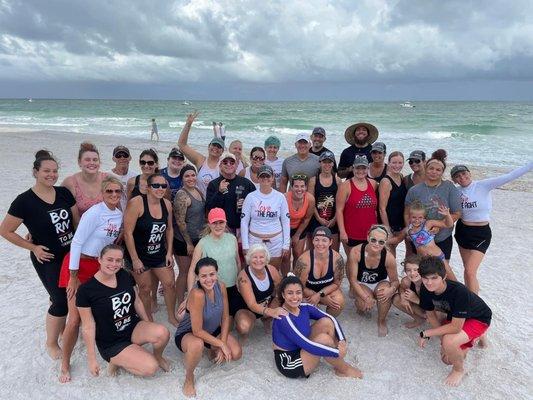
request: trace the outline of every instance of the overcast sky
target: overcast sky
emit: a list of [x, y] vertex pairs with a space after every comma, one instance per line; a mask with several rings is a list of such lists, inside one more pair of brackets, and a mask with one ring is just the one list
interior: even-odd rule
[[123, 0], [0, 0], [0, 97], [115, 98], [129, 98], [261, 100], [324, 99], [368, 100], [427, 99], [533, 100], [533, 0], [399, 0], [395, 1], [375, 0], [238, 1], [234, 0], [153, 1]]

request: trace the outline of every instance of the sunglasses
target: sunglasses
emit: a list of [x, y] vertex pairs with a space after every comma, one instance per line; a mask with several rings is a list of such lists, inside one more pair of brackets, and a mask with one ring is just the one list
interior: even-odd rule
[[369, 242], [373, 244], [377, 244], [376, 243], [381, 246], [384, 246], [386, 243], [386, 241], [381, 239], [379, 240], [373, 237], [371, 237], [370, 239], [369, 237]]
[[408, 161], [409, 165], [416, 164], [420, 164], [421, 162], [421, 160], [419, 159], [409, 159]]
[[151, 183], [150, 186], [151, 188], [156, 189], [166, 189], [168, 188], [168, 184], [166, 183]]
[[127, 153], [123, 152], [118, 152], [120, 153], [115, 154], [115, 158], [119, 159], [120, 158], [129, 158], [129, 155]]
[[265, 159], [264, 157], [260, 156], [254, 156], [253, 155], [252, 160], [257, 161], [264, 161]]
[[235, 164], [235, 160], [231, 159], [225, 159], [227, 160], [223, 160], [222, 163], [224, 165], [233, 165]]
[[294, 180], [307, 180], [307, 175], [303, 174], [295, 174], [291, 176], [291, 179]]
[[105, 193], [108, 194], [120, 194], [124, 191], [121, 189], [105, 189]]
[[146, 165], [150, 166], [154, 166], [155, 165], [155, 161], [151, 160], [149, 161], [144, 160], [140, 160], [139, 163], [142, 166]]

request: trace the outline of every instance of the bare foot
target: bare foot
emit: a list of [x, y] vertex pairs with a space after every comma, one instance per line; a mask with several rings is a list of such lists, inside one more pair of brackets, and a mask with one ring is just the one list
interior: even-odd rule
[[160, 368], [164, 371], [167, 372], [169, 372], [170, 368], [170, 364], [168, 360], [161, 356], [155, 356]]
[[381, 337], [385, 337], [388, 333], [388, 328], [386, 324], [387, 323], [378, 323], [378, 336]]
[[52, 345], [46, 345], [46, 350], [50, 358], [54, 360], [60, 359], [62, 355], [62, 351], [58, 344], [54, 344]]
[[489, 342], [487, 337], [485, 333], [484, 336], [483, 334], [479, 339], [478, 346], [481, 348], [487, 348], [489, 346]]
[[409, 329], [411, 329], [420, 326], [424, 321], [423, 319], [417, 318], [413, 318], [413, 320], [405, 323], [404, 326]]
[[119, 367], [116, 365], [112, 363], [109, 363], [108, 366], [107, 371], [109, 376], [114, 377], [117, 375], [118, 369]]
[[457, 371], [453, 368], [452, 370], [446, 379], [445, 381], [445, 385], [455, 387], [459, 385], [464, 375], [464, 371]]
[[62, 383], [67, 383], [71, 381], [70, 369], [69, 368], [65, 369], [62, 367], [60, 371], [59, 380]]
[[346, 369], [343, 371], [335, 370], [335, 374], [340, 377], [349, 377], [358, 379], [362, 379], [363, 375], [362, 371], [355, 367], [351, 366], [348, 365]]
[[188, 380], [190, 379], [186, 379], [183, 386], [182, 390], [184, 395], [187, 397], [194, 397], [196, 396], [196, 392], [194, 384], [194, 379]]

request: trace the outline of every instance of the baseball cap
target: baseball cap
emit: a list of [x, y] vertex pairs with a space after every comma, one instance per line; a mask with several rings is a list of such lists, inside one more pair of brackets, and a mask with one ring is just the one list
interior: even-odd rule
[[386, 145], [382, 142], [376, 142], [372, 144], [372, 147], [371, 151], [377, 151], [382, 153], [386, 153]]
[[408, 160], [411, 159], [415, 159], [423, 161], [426, 159], [426, 153], [420, 150], [415, 150], [411, 152], [408, 158]]
[[468, 168], [464, 165], [455, 165], [451, 170], [450, 174], [452, 178], [457, 174], [461, 172], [470, 172]]
[[235, 155], [227, 151], [223, 153], [220, 159], [220, 161], [222, 161], [226, 159], [231, 159], [235, 161], [236, 161], [236, 159]]
[[319, 162], [326, 160], [330, 160], [334, 162], [335, 162], [335, 156], [331, 151], [327, 150], [320, 154], [319, 158]]
[[222, 138], [215, 137], [210, 141], [209, 145], [217, 145], [224, 149], [225, 145], [224, 140], [220, 139]]
[[130, 156], [130, 152], [128, 148], [122, 145], [118, 145], [120, 146], [116, 146], [113, 150], [113, 157], [115, 157], [117, 153], [123, 152]]
[[172, 148], [169, 154], [169, 157], [176, 157], [180, 158], [185, 159], [185, 158], [183, 154], [178, 148], [174, 147], [175, 148]]
[[368, 167], [369, 163], [367, 157], [364, 155], [356, 155], [353, 162], [353, 166], [355, 167], [360, 166], [364, 166]]
[[226, 217], [225, 211], [221, 208], [214, 208], [209, 211], [208, 216], [208, 221], [209, 223], [213, 223], [218, 221], [222, 221], [227, 222]]
[[315, 127], [312, 132], [312, 134], [319, 134], [325, 136], [326, 136], [326, 130], [325, 132], [324, 128], [320, 127]]
[[332, 234], [331, 230], [327, 227], [323, 226], [318, 226], [313, 232], [313, 238], [317, 236], [323, 236], [328, 238], [331, 239], [332, 235]]
[[261, 175], [265, 175], [274, 176], [274, 174], [273, 170], [270, 166], [265, 164], [260, 167], [257, 173], [257, 176], [260, 177]]
[[310, 144], [311, 142], [308, 134], [304, 133], [301, 133], [297, 135], [295, 139], [295, 143], [300, 142], [298, 141], [304, 140], [308, 143]]

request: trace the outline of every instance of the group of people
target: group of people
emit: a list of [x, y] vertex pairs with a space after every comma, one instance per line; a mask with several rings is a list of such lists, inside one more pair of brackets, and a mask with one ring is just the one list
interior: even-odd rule
[[[437, 149], [428, 159], [422, 150], [413, 150], [407, 159], [412, 173], [403, 177], [404, 155], [398, 151], [388, 153], [375, 125], [361, 122], [346, 128], [345, 137], [350, 146], [342, 152], [338, 165], [334, 153], [325, 147], [326, 131], [319, 127], [295, 137], [295, 154], [283, 159], [278, 154], [282, 141], [273, 135], [265, 140], [264, 147], [253, 147], [248, 161], [238, 140], [227, 145], [217, 123], [205, 155], [188, 145], [188, 137], [197, 112], [188, 115], [176, 147], [171, 149], [162, 170], [157, 152], [150, 148], [139, 153], [139, 175], [130, 172], [131, 153], [125, 145], [113, 149], [114, 168], [108, 173], [100, 171], [100, 154], [95, 146], [84, 141], [78, 153], [79, 171], [58, 185], [58, 163], [48, 150], [37, 151], [33, 165], [34, 186], [14, 199], [0, 227], [0, 234], [14, 244], [30, 251], [31, 260], [51, 300], [46, 317], [46, 349], [53, 359], [61, 358], [60, 382], [70, 381], [70, 360], [81, 324], [91, 374], [99, 375], [95, 346], [113, 375], [119, 367], [140, 376], [151, 376], [160, 368], [168, 372], [170, 363], [162, 355], [171, 335], [164, 325], [153, 321], [159, 292], [164, 298], [168, 321], [175, 328], [174, 343], [182, 353], [186, 374], [182, 392], [189, 396], [196, 395], [194, 372], [206, 347], [214, 363], [233, 361], [242, 357], [242, 347], [258, 318], [271, 330], [276, 368], [289, 378], [309, 376], [323, 356], [338, 376], [362, 378], [361, 371], [345, 361], [347, 350], [346, 338], [337, 319], [351, 297], [358, 313], [367, 313], [377, 308], [377, 334], [388, 335], [387, 316], [392, 304], [413, 318], [405, 325], [411, 329], [428, 322], [432, 328], [420, 331], [420, 347], [434, 336], [441, 336], [442, 360], [453, 367], [445, 383], [456, 386], [462, 380], [465, 353], [478, 341], [484, 346], [491, 317], [490, 308], [480, 299], [477, 272], [490, 243], [491, 190], [532, 170], [533, 162], [499, 177], [473, 182], [469, 167], [458, 164], [451, 169], [451, 181], [445, 179], [446, 151]], [[459, 283], [450, 265], [453, 229], [464, 267], [464, 285]], [[396, 246], [405, 241], [404, 278], [398, 279]], [[16, 232], [23, 223], [30, 233], [25, 238]], [[343, 294], [342, 281], [346, 274], [350, 292]], [[347, 259], [339, 253], [341, 242]], [[151, 343], [152, 353], [142, 347]]]

